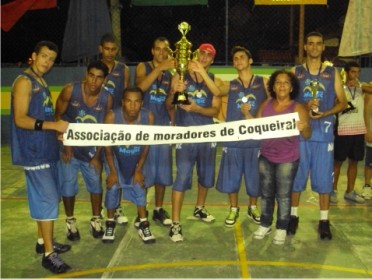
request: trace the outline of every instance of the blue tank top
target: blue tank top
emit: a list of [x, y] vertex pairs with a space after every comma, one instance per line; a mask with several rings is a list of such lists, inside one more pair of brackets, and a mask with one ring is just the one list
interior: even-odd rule
[[[118, 163], [120, 170], [121, 175], [126, 179], [130, 179], [133, 175], [137, 164], [140, 158], [142, 152], [145, 147], [144, 145], [123, 145], [121, 146], [112, 146], [113, 153], [114, 153]], [[148, 114], [149, 116], [149, 110], [142, 108], [140, 112], [139, 116], [136, 122], [136, 125], [148, 125], [149, 123]], [[114, 114], [114, 124], [127, 124], [123, 116], [121, 107], [113, 110]]]
[[[186, 91], [188, 95], [188, 98], [192, 99], [196, 104], [202, 107], [207, 107], [207, 108], [212, 106], [213, 95], [205, 84], [205, 82], [195, 82], [191, 77], [189, 73], [186, 73], [184, 80], [186, 83]], [[176, 126], [193, 126], [202, 125], [213, 124], [213, 117], [205, 116], [195, 112], [187, 112], [181, 109], [176, 109]], [[214, 80], [214, 74], [208, 73], [212, 80]]]
[[125, 64], [117, 61], [115, 61], [115, 65], [112, 70], [107, 77], [107, 80], [103, 87], [112, 95], [113, 101], [113, 108], [121, 107], [121, 103], [123, 95], [124, 89], [125, 73], [124, 75]]
[[[165, 101], [170, 90], [171, 81], [172, 77], [171, 73], [168, 71], [163, 71], [161, 79], [156, 79], [144, 93], [144, 100], [143, 107], [149, 110], [154, 114], [155, 118], [155, 125], [168, 126], [170, 121], [169, 115], [165, 105]], [[149, 62], [144, 63], [146, 70], [146, 76], [152, 71], [151, 63]]]
[[[250, 104], [251, 108], [250, 113], [255, 117], [257, 113], [259, 106], [267, 99], [267, 95], [265, 89], [265, 87], [262, 76], [254, 76], [252, 83], [248, 88], [244, 88], [244, 87], [236, 78], [230, 82], [230, 87], [228, 97], [227, 109], [226, 122], [236, 121], [245, 119], [241, 111], [241, 107], [243, 103], [242, 99], [245, 97]], [[260, 140], [246, 140], [244, 141], [228, 142], [223, 143], [223, 146], [227, 147], [242, 148], [260, 147]]]
[[[316, 98], [320, 99], [319, 111], [324, 112], [330, 109], [335, 105], [336, 95], [334, 90], [335, 74], [336, 68], [328, 66], [320, 73], [319, 80], [319, 87], [316, 94]], [[334, 138], [333, 128], [335, 120], [335, 115], [330, 115], [316, 120], [310, 119], [310, 122], [312, 130], [312, 134], [309, 141], [324, 142], [333, 142]], [[296, 99], [298, 102], [306, 105], [313, 97], [310, 86], [311, 79], [317, 79], [317, 76], [311, 74], [301, 65], [295, 67], [295, 74], [298, 78], [300, 82], [300, 89], [299, 94]], [[300, 140], [304, 140], [302, 136]]]
[[[89, 107], [84, 102], [82, 92], [82, 82], [73, 83], [73, 87], [71, 95], [67, 108], [65, 112], [62, 116], [63, 119], [71, 123], [103, 123], [105, 115], [107, 111], [107, 106], [109, 94], [103, 87], [100, 93], [95, 104]], [[88, 162], [95, 156], [96, 152], [96, 146], [80, 146], [78, 147], [73, 147], [74, 156], [75, 158], [83, 161]]]
[[[44, 164], [51, 163], [58, 161], [59, 157], [57, 135], [55, 131], [49, 130], [36, 131], [19, 128], [15, 125], [14, 118], [13, 90], [12, 89], [11, 108], [11, 116], [10, 114], [11, 123], [10, 127], [11, 131], [11, 147], [12, 161], [14, 165], [27, 166], [36, 166]], [[49, 89], [40, 85], [40, 83], [32, 76], [26, 73], [22, 73], [18, 78], [25, 75], [32, 82], [32, 89], [29, 106], [28, 115], [33, 118], [46, 121], [55, 121], [54, 114], [54, 110], [51, 95]]]
[[[261, 154], [266, 158], [272, 162], [277, 163], [287, 163], [295, 161], [299, 159], [299, 136], [293, 136], [291, 137], [279, 138], [267, 139], [263, 139], [261, 143]], [[273, 99], [270, 99], [265, 107], [262, 112], [262, 117], [266, 117], [290, 113], [294, 112], [296, 103], [294, 100], [291, 103], [284, 111], [280, 112], [276, 112], [273, 107]]]

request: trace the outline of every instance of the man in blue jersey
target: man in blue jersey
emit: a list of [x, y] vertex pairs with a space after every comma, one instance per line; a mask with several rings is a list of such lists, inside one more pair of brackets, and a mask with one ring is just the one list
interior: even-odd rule
[[[249, 196], [248, 209], [248, 217], [252, 219], [256, 224], [260, 224], [260, 214], [257, 205], [257, 200], [261, 193], [260, 191], [258, 162], [260, 147], [260, 140], [247, 140], [245, 141], [229, 142], [223, 143], [223, 150], [219, 173], [216, 186], [217, 190], [224, 193], [228, 193], [230, 204], [230, 211], [225, 221], [225, 226], [230, 227], [234, 226], [239, 215], [238, 198], [242, 177], [244, 177], [246, 192]], [[267, 86], [267, 79], [253, 74], [251, 67], [253, 61], [252, 56], [249, 50], [240, 46], [234, 46], [231, 52], [233, 64], [238, 73], [238, 78], [224, 84], [221, 89], [221, 95], [228, 96], [226, 122], [255, 118], [259, 107], [268, 97]]]
[[[102, 167], [102, 160], [101, 147], [89, 146], [74, 147], [72, 146], [63, 146], [59, 168], [60, 172], [61, 190], [66, 216], [66, 232], [68, 240], [75, 241], [80, 239], [80, 235], [74, 214], [75, 198], [78, 192], [78, 172], [81, 171], [84, 180], [89, 193], [92, 207], [92, 217], [90, 221], [90, 230], [94, 238], [101, 238], [104, 233], [101, 223], [102, 189], [101, 177]], [[108, 67], [101, 61], [93, 61], [88, 65], [84, 81], [65, 85], [60, 94], [57, 100], [56, 107], [56, 120], [62, 119], [72, 123], [82, 123], [86, 124], [95, 123], [103, 123], [105, 115], [112, 106], [112, 96], [102, 87], [108, 74]]]
[[[175, 109], [172, 103], [174, 93], [186, 90], [190, 104], [179, 104], [175, 112], [175, 126], [191, 126], [213, 124], [213, 117], [217, 117], [221, 103], [219, 95], [219, 86], [222, 86], [222, 81], [207, 71], [213, 62], [217, 51], [212, 44], [204, 43], [198, 49], [199, 53], [197, 61], [190, 61], [189, 66], [189, 70], [185, 75], [183, 83], [179, 78], [179, 74], [175, 74], [172, 81], [172, 89], [171, 93], [168, 97], [166, 103], [170, 111]], [[176, 157], [177, 173], [172, 192], [172, 224], [169, 235], [172, 241], [176, 242], [183, 241], [182, 229], [180, 222], [180, 215], [185, 191], [191, 189], [192, 183], [193, 168], [196, 163], [198, 179], [198, 192], [196, 204], [193, 214], [193, 218], [209, 223], [216, 219], [205, 209], [205, 203], [208, 191], [208, 189], [214, 186], [216, 148], [216, 143], [187, 143], [187, 144], [176, 144]]]
[[56, 122], [54, 116], [54, 110], [50, 92], [43, 77], [52, 67], [58, 54], [58, 46], [48, 41], [42, 41], [37, 44], [31, 57], [32, 62], [29, 68], [16, 78], [12, 86], [11, 121], [11, 151], [13, 164], [23, 166], [25, 171], [28, 200], [31, 217], [37, 222], [38, 238], [36, 245], [36, 252], [43, 255], [42, 266], [54, 273], [63, 273], [69, 270], [70, 266], [61, 259], [58, 254], [70, 250], [71, 246], [57, 243], [53, 241], [53, 235], [54, 221], [58, 216], [59, 199], [57, 163], [59, 159], [57, 132], [61, 133], [65, 132], [68, 126], [68, 122], [61, 120]]
[[[99, 51], [101, 55], [101, 60], [106, 64], [109, 69], [109, 74], [105, 82], [104, 86], [107, 91], [112, 95], [113, 99], [113, 108], [121, 107], [121, 102], [124, 89], [130, 85], [130, 74], [129, 67], [125, 64], [116, 60], [120, 47], [118, 43], [117, 38], [111, 33], [106, 33], [101, 37], [101, 41], [99, 47]], [[128, 219], [119, 203], [119, 205], [115, 213], [115, 220], [120, 224], [124, 224], [128, 223]]]
[[[151, 61], [139, 63], [136, 69], [136, 83], [144, 92], [144, 100], [143, 107], [149, 110], [154, 114], [155, 120], [155, 125], [166, 126], [170, 126], [170, 115], [165, 105], [165, 101], [170, 91], [172, 75], [170, 71], [175, 67], [174, 59], [169, 59], [169, 41], [163, 37], [159, 37], [154, 40], [151, 51], [153, 58]], [[169, 186], [173, 184], [172, 169], [172, 145], [168, 144], [162, 145], [154, 145], [150, 146], [149, 153], [144, 166], [145, 180], [146, 187], [155, 186], [155, 207], [152, 218], [154, 221], [158, 221], [163, 225], [167, 226], [171, 225], [171, 220], [167, 211], [163, 208], [163, 204], [165, 192], [165, 186]], [[136, 220], [135, 225], [138, 225], [140, 221]]]
[[[101, 240], [105, 243], [110, 243], [114, 242], [116, 224], [114, 218], [115, 211], [120, 201], [121, 189], [123, 189], [123, 198], [136, 204], [139, 218], [138, 233], [144, 243], [155, 243], [155, 238], [150, 229], [150, 224], [147, 219], [146, 212], [146, 195], [145, 182], [143, 168], [148, 152], [148, 146], [140, 145], [123, 145], [121, 146], [109, 146], [105, 147], [105, 153], [107, 173], [106, 183], [107, 189], [105, 199], [105, 206], [107, 209], [107, 217], [105, 234]], [[123, 93], [122, 108], [117, 108], [108, 112], [105, 118], [105, 124], [143, 125], [153, 125], [154, 119], [152, 112], [142, 108], [143, 102], [143, 93], [141, 89], [137, 87], [127, 87]]]
[[300, 163], [298, 171], [295, 178], [292, 196], [291, 218], [288, 228], [288, 234], [295, 235], [299, 222], [298, 209], [301, 192], [305, 190], [308, 176], [310, 176], [312, 190], [319, 194], [320, 217], [318, 228], [319, 235], [321, 239], [332, 238], [328, 214], [329, 214], [330, 196], [333, 186], [333, 154], [334, 128], [335, 114], [342, 111], [346, 108], [347, 103], [345, 94], [340, 76], [336, 68], [322, 63], [322, 54], [325, 49], [324, 39], [321, 33], [316, 32], [312, 32], [306, 35], [304, 49], [306, 52], [306, 61], [301, 65], [295, 66], [292, 70], [298, 78], [300, 83], [300, 93], [295, 101], [305, 104], [309, 112], [312, 131], [311, 139], [305, 140], [301, 137], [300, 144]]

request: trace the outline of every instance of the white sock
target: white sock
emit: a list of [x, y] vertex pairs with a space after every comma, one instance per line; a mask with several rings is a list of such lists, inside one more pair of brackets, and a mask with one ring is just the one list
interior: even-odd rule
[[291, 215], [294, 216], [298, 217], [298, 207], [291, 207]]
[[231, 205], [231, 211], [233, 212], [237, 212], [238, 208], [239, 207], [232, 207]]
[[38, 238], [37, 241], [38, 244], [43, 245], [44, 243], [44, 242], [43, 238]]
[[147, 221], [147, 218], [140, 218], [140, 222], [144, 222]]
[[258, 207], [255, 205], [250, 205], [249, 208], [254, 209]]
[[162, 207], [155, 207], [155, 209], [158, 213], [159, 211]]
[[320, 220], [328, 220], [328, 216], [329, 210], [320, 210]]

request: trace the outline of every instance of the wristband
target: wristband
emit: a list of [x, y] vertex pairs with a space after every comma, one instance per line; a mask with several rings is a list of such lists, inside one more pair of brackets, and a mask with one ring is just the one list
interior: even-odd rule
[[42, 130], [43, 122], [45, 121], [37, 119], [36, 119], [34, 127], [34, 131], [35, 130], [39, 131]]

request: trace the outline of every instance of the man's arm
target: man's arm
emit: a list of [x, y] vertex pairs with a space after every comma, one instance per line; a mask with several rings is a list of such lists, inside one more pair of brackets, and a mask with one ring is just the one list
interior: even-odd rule
[[[144, 164], [146, 160], [149, 150], [149, 146], [144, 146], [134, 172], [133, 179], [133, 184], [139, 183], [142, 187], [145, 187], [144, 180], [144, 176], [142, 170]], [[152, 112], [149, 112], [148, 117], [149, 124], [147, 125], [153, 125], [155, 121], [154, 118], [154, 116]]]
[[[24, 77], [20, 77], [14, 82], [12, 97], [13, 95], [13, 109], [15, 125], [18, 127], [23, 129], [34, 130], [37, 119], [28, 116], [29, 107], [30, 103], [32, 87], [32, 83], [28, 78]], [[42, 130], [54, 130], [62, 133], [66, 131], [68, 126], [68, 122], [60, 120], [56, 122], [52, 121], [43, 121], [42, 125]]]
[[[106, 146], [104, 147], [105, 153], [105, 157], [109, 168], [109, 172], [107, 175], [106, 180], [107, 188], [110, 189], [113, 185], [118, 184], [118, 180], [117, 171], [115, 167], [112, 149], [111, 146]], [[105, 117], [104, 123], [107, 124], [113, 124], [114, 122], [114, 112], [110, 110], [111, 111], [108, 111]]]
[[174, 59], [168, 59], [170, 60], [165, 60], [156, 67], [147, 75], [146, 74], [146, 68], [145, 63], [139, 63], [136, 68], [136, 85], [141, 88], [142, 91], [146, 91], [162, 72], [171, 69], [175, 67]]
[[124, 67], [124, 89], [128, 87], [130, 84], [130, 71], [128, 66], [126, 64]]

